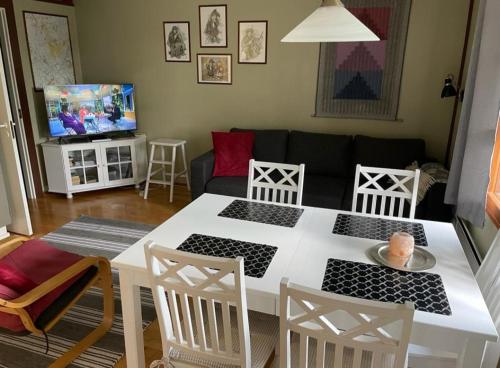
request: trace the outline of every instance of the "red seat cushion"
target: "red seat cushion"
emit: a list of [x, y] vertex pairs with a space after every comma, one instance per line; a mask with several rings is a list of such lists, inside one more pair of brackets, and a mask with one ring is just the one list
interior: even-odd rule
[[[0, 274], [0, 298], [7, 300], [13, 300], [31, 290], [37, 286], [81, 260], [82, 256], [60, 250], [51, 246], [47, 243], [41, 240], [29, 240], [24, 243], [13, 251], [0, 260], [0, 269], [3, 270]], [[34, 322], [42, 312], [46, 309], [84, 273], [82, 272], [58, 287], [26, 308]], [[15, 332], [24, 332], [25, 328], [18, 316], [5, 313], [0, 313], [0, 328], [6, 329]], [[23, 290], [16, 290], [16, 285]]]
[[215, 156], [215, 164], [213, 174], [214, 177], [221, 176], [248, 176], [249, 160], [253, 158], [253, 148], [255, 136], [255, 133], [251, 132], [233, 132], [229, 133], [225, 132], [212, 132], [212, 136]]

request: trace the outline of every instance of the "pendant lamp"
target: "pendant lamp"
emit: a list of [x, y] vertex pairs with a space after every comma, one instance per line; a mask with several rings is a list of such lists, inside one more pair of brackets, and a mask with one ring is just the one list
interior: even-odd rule
[[303, 21], [281, 40], [281, 42], [349, 42], [372, 41], [380, 41], [379, 37], [367, 27], [350, 12], [348, 11], [340, 0], [323, 0], [322, 5]]

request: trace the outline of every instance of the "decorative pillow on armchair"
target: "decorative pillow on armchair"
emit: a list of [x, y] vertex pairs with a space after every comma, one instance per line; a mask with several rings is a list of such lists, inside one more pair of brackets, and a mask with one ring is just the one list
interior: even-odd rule
[[255, 137], [255, 133], [251, 132], [233, 132], [229, 133], [225, 132], [212, 132], [213, 143], [215, 158], [215, 164], [213, 174], [214, 177], [219, 176], [248, 176], [249, 164], [249, 160], [253, 158], [253, 148]]

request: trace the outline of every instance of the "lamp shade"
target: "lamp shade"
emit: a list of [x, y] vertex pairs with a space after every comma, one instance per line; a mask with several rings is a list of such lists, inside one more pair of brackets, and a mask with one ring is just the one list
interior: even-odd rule
[[323, 5], [317, 9], [281, 40], [281, 42], [349, 42], [372, 41], [380, 41], [379, 37], [367, 27], [350, 12], [346, 9], [340, 1], [336, 0], [324, 1]]
[[449, 75], [445, 80], [443, 89], [441, 94], [441, 98], [452, 97], [457, 96], [457, 91], [453, 84], [453, 76], [451, 75]]

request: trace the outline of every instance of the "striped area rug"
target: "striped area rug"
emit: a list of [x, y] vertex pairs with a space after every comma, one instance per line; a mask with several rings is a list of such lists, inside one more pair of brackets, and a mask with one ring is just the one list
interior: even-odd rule
[[[45, 354], [46, 341], [44, 337], [34, 335], [24, 336], [15, 336], [0, 333], [0, 367], [17, 368], [45, 368], [52, 362], [85, 336], [99, 324], [102, 316], [102, 296], [100, 290], [92, 288], [78, 302], [48, 334], [50, 347], [49, 354]], [[58, 248], [83, 255], [95, 255], [113, 258], [153, 230], [155, 226], [137, 223], [82, 216], [78, 219], [70, 222], [53, 232], [48, 234], [42, 238]], [[103, 367], [112, 368], [124, 354], [123, 323], [121, 312], [120, 295], [117, 274], [114, 274], [115, 309], [116, 311], [112, 330], [95, 345], [82, 354], [70, 367], [99, 368]], [[146, 328], [155, 317], [154, 305], [150, 291], [145, 289], [141, 290], [143, 319], [143, 328]]]

